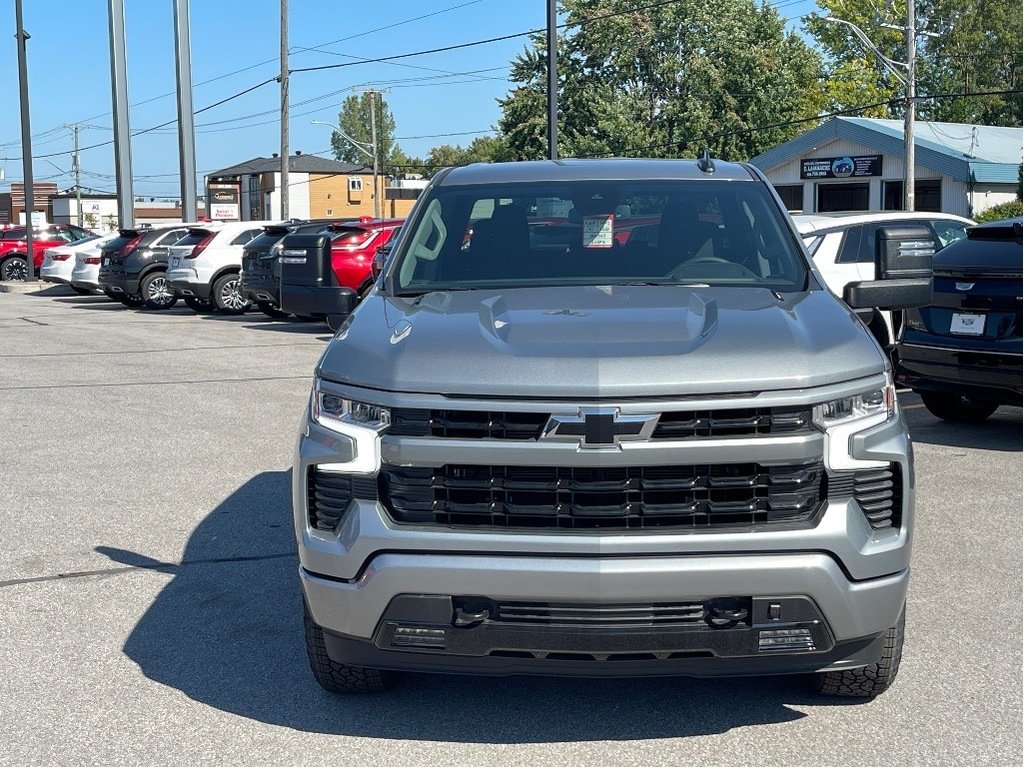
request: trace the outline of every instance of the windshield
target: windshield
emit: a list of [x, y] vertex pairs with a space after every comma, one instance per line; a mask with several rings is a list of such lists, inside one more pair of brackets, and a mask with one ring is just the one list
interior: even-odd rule
[[689, 180], [680, 182], [594, 181], [439, 188], [425, 201], [404, 242], [394, 273], [399, 294], [469, 288], [648, 283], [662, 284], [759, 286], [780, 290], [800, 290], [805, 284], [807, 267], [773, 200], [759, 183]]

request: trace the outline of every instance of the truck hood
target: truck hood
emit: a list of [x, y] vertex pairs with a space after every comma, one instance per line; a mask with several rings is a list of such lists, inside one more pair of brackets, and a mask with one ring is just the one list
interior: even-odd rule
[[333, 381], [382, 390], [458, 395], [587, 399], [717, 394], [803, 388], [881, 373], [885, 364], [882, 352], [850, 310], [825, 290], [780, 295], [761, 288], [714, 288], [666, 286], [585, 286], [435, 292], [412, 298], [369, 295], [328, 345], [317, 369], [320, 376]]

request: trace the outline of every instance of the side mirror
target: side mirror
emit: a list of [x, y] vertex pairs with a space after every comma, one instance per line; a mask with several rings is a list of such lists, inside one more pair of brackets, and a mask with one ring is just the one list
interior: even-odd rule
[[901, 309], [927, 305], [932, 301], [933, 293], [932, 259], [935, 248], [930, 229], [920, 225], [895, 225], [878, 228], [875, 255], [875, 280], [851, 283], [844, 287], [843, 299], [851, 308], [858, 309], [874, 308], [890, 310]]

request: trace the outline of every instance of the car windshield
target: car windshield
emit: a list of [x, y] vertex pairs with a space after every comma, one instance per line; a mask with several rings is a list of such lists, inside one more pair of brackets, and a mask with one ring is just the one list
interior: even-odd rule
[[781, 213], [760, 183], [686, 180], [681, 182], [594, 181], [442, 187], [424, 200], [399, 253], [394, 273], [400, 295], [452, 289], [647, 283], [670, 285], [725, 285], [766, 287], [778, 290], [801, 290], [806, 283], [807, 267]]

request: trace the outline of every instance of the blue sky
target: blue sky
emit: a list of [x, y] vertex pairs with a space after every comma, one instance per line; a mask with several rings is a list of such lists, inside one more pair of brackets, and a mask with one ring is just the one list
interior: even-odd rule
[[[439, 143], [465, 144], [494, 127], [501, 113], [496, 101], [508, 91], [508, 65], [528, 39], [524, 37], [460, 50], [405, 59], [394, 63], [356, 64], [339, 69], [293, 74], [290, 81], [291, 149], [329, 156], [330, 128], [310, 124], [312, 120], [335, 122], [340, 102], [357, 87], [389, 88], [385, 96], [396, 120], [399, 143], [409, 155], [422, 156]], [[23, 0], [25, 29], [29, 32], [28, 65], [35, 177], [70, 187], [71, 122], [82, 124], [81, 147], [112, 140], [107, 0]], [[457, 44], [526, 31], [545, 25], [546, 0], [393, 0], [388, 3], [361, 3], [339, 0], [289, 0], [290, 69], [336, 64]], [[191, 0], [193, 102], [197, 110], [279, 74], [279, 0]], [[130, 116], [134, 132], [175, 118], [172, 0], [125, 0]], [[276, 82], [196, 116], [196, 152], [200, 186], [202, 173], [279, 150], [279, 90]], [[6, 177], [0, 188], [22, 177], [14, 2], [0, 3], [0, 101], [5, 107], [0, 125], [0, 166]], [[176, 127], [172, 125], [132, 139], [133, 173], [137, 197], [178, 197]], [[113, 148], [110, 144], [81, 152], [82, 186], [113, 192]], [[778, 0], [782, 14], [795, 18], [816, 8], [812, 0]], [[42, 154], [67, 153], [43, 159]]]

